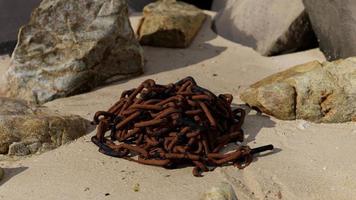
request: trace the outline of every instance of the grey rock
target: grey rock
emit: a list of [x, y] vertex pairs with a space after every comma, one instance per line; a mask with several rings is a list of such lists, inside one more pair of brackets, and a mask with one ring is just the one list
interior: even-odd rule
[[316, 61], [293, 67], [287, 70], [270, 76], [252, 85], [247, 89], [241, 93], [241, 99], [251, 106], [256, 107], [265, 113], [284, 120], [302, 119], [314, 122], [332, 123], [336, 123], [352, 121], [356, 121], [356, 57], [352, 57], [344, 60], [320, 63]]
[[222, 2], [218, 3], [225, 7], [220, 10], [214, 21], [214, 30], [220, 35], [230, 40], [252, 48], [259, 52], [261, 55], [268, 56], [292, 52], [303, 49], [316, 46], [317, 42], [311, 27], [309, 19], [304, 7], [302, 0], [291, 0], [287, 1], [283, 0], [228, 0], [224, 3]]
[[[30, 104], [26, 105], [24, 101], [20, 100], [5, 98], [0, 97], [0, 101], [2, 105], [6, 105], [9, 107], [0, 106], [0, 154], [5, 154], [21, 156], [35, 153], [39, 151], [43, 151], [55, 148], [72, 141], [86, 134], [92, 127], [88, 121], [76, 115], [64, 115], [44, 107], [40, 107]], [[20, 104], [16, 112], [13, 108]]]
[[225, 182], [222, 182], [218, 185], [213, 187], [203, 194], [201, 200], [237, 200], [237, 197], [232, 187], [229, 183]]
[[199, 9], [192, 5], [182, 2], [177, 2], [174, 0], [163, 0], [147, 5], [144, 9], [143, 18], [137, 32], [141, 44], [154, 46], [178, 48], [184, 48], [189, 46], [200, 29], [206, 17], [206, 15]]
[[8, 155], [13, 156], [25, 156], [30, 154], [31, 152], [24, 143], [20, 142], [16, 142], [12, 143], [9, 147], [9, 150]]
[[37, 151], [38, 153], [38, 151], [42, 146], [43, 145], [39, 142], [34, 142], [28, 145], [27, 146], [27, 147], [30, 151], [31, 154], [35, 154]]
[[6, 74], [7, 86], [5, 92], [10, 97], [20, 98], [39, 103], [43, 103], [57, 98], [64, 97], [84, 92], [100, 85], [138, 75], [142, 73], [143, 60], [142, 49], [136, 39], [128, 18], [128, 9], [125, 0], [43, 0], [39, 6], [33, 12], [29, 23], [19, 30], [18, 43], [12, 56], [12, 63]]
[[328, 60], [332, 60], [354, 56], [356, 56], [356, 0], [340, 0], [336, 1], [332, 0], [303, 0], [304, 4], [309, 15], [312, 26], [319, 40], [320, 48], [327, 58]]

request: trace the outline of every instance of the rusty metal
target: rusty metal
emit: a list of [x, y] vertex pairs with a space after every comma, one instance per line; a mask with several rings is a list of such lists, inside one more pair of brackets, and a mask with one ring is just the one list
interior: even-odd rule
[[174, 168], [180, 165], [190, 164], [195, 166], [193, 170], [193, 176], [201, 176], [202, 172], [210, 171], [208, 167], [213, 167], [232, 164], [240, 168], [244, 168], [251, 163], [253, 154], [273, 149], [272, 145], [251, 149], [247, 146], [241, 146], [233, 152], [223, 154], [219, 152], [229, 143], [238, 141], [243, 142], [244, 135], [241, 127], [245, 116], [245, 111], [239, 108], [231, 110], [232, 95], [226, 94], [217, 96], [208, 90], [198, 86], [193, 78], [188, 77], [174, 84], [164, 85], [156, 84], [153, 80], [149, 79], [143, 82], [139, 87], [123, 92], [119, 101], [114, 104], [108, 111], [100, 111], [95, 114], [93, 123], [97, 125], [97, 133], [91, 140], [99, 147], [99, 151], [107, 155], [126, 159], [143, 164]]

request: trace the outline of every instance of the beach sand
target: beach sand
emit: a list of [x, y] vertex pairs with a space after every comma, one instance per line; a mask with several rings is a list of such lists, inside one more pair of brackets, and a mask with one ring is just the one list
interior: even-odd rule
[[[222, 181], [226, 181], [232, 184], [240, 200], [275, 199], [302, 200], [330, 199], [347, 200], [356, 199], [356, 144], [356, 123], [332, 124], [315, 124], [301, 120], [291, 121], [283, 121], [251, 111], [247, 117], [243, 126], [245, 134], [245, 144], [255, 147], [272, 143], [276, 148], [273, 152], [257, 157], [252, 164], [243, 170], [230, 166], [218, 168], [211, 172], [204, 173], [202, 179], [192, 176], [192, 167], [172, 170], [142, 165], [125, 160], [106, 156], [98, 152], [98, 148], [89, 141], [94, 132], [69, 144], [49, 152], [24, 158], [12, 158], [0, 157], [0, 166], [4, 168], [6, 173], [4, 180], [0, 182], [0, 200], [36, 200], [40, 199], [61, 200], [74, 199], [78, 200], [101, 199], [136, 199], [155, 200], [159, 199], [176, 200], [198, 200], [204, 191]], [[243, 104], [238, 97], [241, 90], [264, 77], [292, 66], [314, 60], [325, 61], [324, 55], [317, 49], [274, 57], [262, 57], [250, 48], [231, 42], [215, 34], [211, 29], [211, 19], [208, 19], [192, 45], [187, 49], [173, 49], [144, 47], [145, 56], [147, 61], [144, 75], [96, 89], [91, 92], [50, 102], [44, 105], [65, 113], [77, 114], [90, 120], [97, 110], [107, 110], [119, 97], [123, 90], [136, 87], [144, 80], [150, 78], [161, 84], [174, 82], [187, 76], [193, 76], [200, 85], [209, 89], [216, 93], [231, 93], [234, 97], [234, 105]], [[0, 71], [2, 75], [9, 63], [9, 58], [1, 58], [0, 63]], [[137, 26], [139, 15], [131, 16], [133, 27]]]

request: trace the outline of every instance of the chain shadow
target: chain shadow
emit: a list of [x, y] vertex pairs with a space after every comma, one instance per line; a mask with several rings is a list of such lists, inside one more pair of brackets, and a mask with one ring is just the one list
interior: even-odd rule
[[[243, 144], [246, 145], [250, 143], [255, 141], [257, 136], [260, 132], [262, 128], [274, 128], [276, 123], [272, 120], [271, 120], [270, 116], [264, 114], [258, 111], [254, 111], [248, 106], [244, 104], [232, 104], [232, 109], [239, 108], [237, 107], [242, 108], [246, 111], [246, 115], [244, 123], [242, 127], [243, 131], [244, 131], [245, 137]], [[283, 150], [277, 147], [274, 147], [274, 149], [270, 151], [259, 153], [254, 156], [254, 161], [257, 161], [259, 157], [263, 157], [278, 153], [282, 151]]]
[[244, 143], [247, 144], [251, 142], [255, 141], [255, 139], [262, 128], [270, 128], [275, 127], [275, 122], [270, 119], [270, 116], [265, 115], [262, 113], [257, 111], [254, 115], [254, 111], [248, 106], [244, 104], [236, 104], [232, 103], [232, 109], [241, 108], [245, 110], [246, 114], [246, 116], [242, 127], [244, 131], [246, 137], [245, 138]]

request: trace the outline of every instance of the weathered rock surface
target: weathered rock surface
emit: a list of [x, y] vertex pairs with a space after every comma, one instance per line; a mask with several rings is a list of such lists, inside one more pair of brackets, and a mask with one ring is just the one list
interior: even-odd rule
[[141, 74], [143, 62], [142, 49], [136, 40], [129, 22], [127, 5], [125, 0], [104, 0], [100, 1], [90, 0], [43, 0], [39, 7], [33, 12], [29, 23], [21, 28], [19, 32], [18, 43], [12, 56], [12, 63], [6, 75], [7, 81], [7, 96], [16, 97], [40, 103], [90, 90], [95, 86]]
[[75, 115], [62, 115], [56, 112], [50, 110], [44, 107], [38, 107], [26, 103], [25, 101], [1, 97], [0, 100], [0, 154], [4, 154], [22, 156], [55, 148], [80, 137], [86, 134], [91, 127], [89, 121]]
[[177, 2], [174, 0], [163, 0], [147, 5], [144, 9], [143, 18], [137, 32], [139, 37], [140, 43], [144, 45], [178, 48], [183, 48], [189, 46], [205, 20], [206, 16], [201, 10], [193, 6], [183, 2]]
[[232, 187], [229, 183], [223, 182], [218, 185], [213, 187], [205, 193], [203, 195], [201, 199], [202, 200], [237, 200], [237, 197]]
[[340, 60], [333, 62], [320, 63], [316, 61], [293, 67], [287, 70], [270, 76], [252, 85], [241, 94], [241, 99], [251, 106], [259, 108], [262, 111], [277, 118], [286, 120], [299, 119], [303, 119], [315, 122], [334, 123], [351, 121], [356, 119], [356, 57], [352, 57], [344, 60]]
[[[304, 7], [302, 0], [292, 0], [288, 1], [282, 0], [228, 0], [225, 2], [216, 3], [215, 7], [221, 9], [214, 21], [214, 30], [220, 35], [228, 39], [252, 48], [259, 52], [261, 55], [268, 56], [292, 52], [303, 49], [316, 46], [317, 42], [311, 27], [309, 19]], [[222, 10], [220, 6], [225, 6]]]
[[328, 60], [333, 60], [341, 58], [345, 58], [353, 56], [356, 56], [356, 0], [340, 0], [336, 1], [330, 0], [303, 0], [304, 4], [309, 15], [312, 26], [319, 40], [320, 48], [326, 56]]

